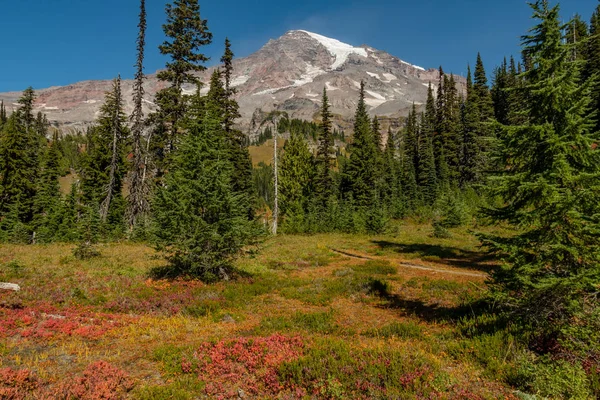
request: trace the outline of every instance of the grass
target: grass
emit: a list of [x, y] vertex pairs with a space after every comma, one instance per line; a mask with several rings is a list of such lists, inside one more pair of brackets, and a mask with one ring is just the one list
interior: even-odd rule
[[[399, 226], [392, 234], [375, 237], [353, 235], [280, 236], [266, 241], [257, 255], [239, 260], [236, 266], [244, 274], [236, 280], [210, 285], [195, 281], [158, 281], [147, 278], [150, 270], [165, 264], [158, 254], [145, 245], [123, 243], [98, 246], [100, 257], [80, 261], [72, 255], [73, 245], [0, 246], [0, 281], [20, 284], [22, 291], [0, 293], [0, 397], [56, 397], [80, 388], [72, 386], [73, 376], [100, 392], [108, 388], [124, 398], [147, 399], [238, 398], [241, 389], [248, 398], [326, 398], [330, 399], [409, 398], [480, 399], [515, 398], [515, 390], [556, 398], [585, 398], [589, 385], [581, 369], [539, 359], [520, 344], [511, 329], [481, 329], [500, 324], [492, 313], [473, 318], [472, 304], [485, 295], [484, 277], [446, 273], [489, 269], [494, 260], [485, 259], [467, 230], [456, 229], [450, 239], [431, 239], [431, 227], [411, 222]], [[406, 263], [428, 266], [432, 271], [405, 267]], [[102, 373], [91, 383], [87, 374], [99, 369]], [[338, 250], [363, 257], [345, 257]]]
[[[269, 139], [263, 144], [259, 146], [249, 146], [249, 152], [254, 165], [256, 166], [260, 163], [263, 162], [268, 165], [272, 164], [274, 156], [273, 147], [274, 149], [274, 143], [273, 139]], [[286, 140], [279, 138], [278, 141], [278, 149], [282, 150], [285, 144]]]

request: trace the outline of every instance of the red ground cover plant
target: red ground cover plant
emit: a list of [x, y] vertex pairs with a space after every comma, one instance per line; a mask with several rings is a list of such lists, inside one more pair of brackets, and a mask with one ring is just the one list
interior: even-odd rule
[[126, 393], [130, 391], [134, 385], [133, 380], [122, 370], [104, 361], [97, 361], [86, 368], [82, 375], [74, 379], [65, 381], [54, 389], [46, 398], [50, 398], [92, 400], [116, 400], [124, 398]]
[[0, 399], [11, 400], [20, 400], [26, 398], [27, 394], [37, 389], [40, 386], [38, 382], [30, 371], [25, 369], [23, 370], [13, 370], [9, 368], [2, 368], [0, 371]]
[[23, 400], [32, 398], [42, 400], [69, 399], [92, 400], [115, 400], [122, 399], [133, 387], [133, 382], [124, 371], [104, 361], [97, 361], [86, 368], [82, 375], [65, 379], [56, 385], [50, 385], [46, 382], [41, 382], [28, 370], [13, 370], [9, 368], [0, 369], [0, 400]]
[[220, 341], [216, 343], [205, 343], [195, 352], [193, 362], [183, 359], [182, 364], [182, 371], [190, 373], [196, 371], [200, 379], [206, 383], [206, 394], [215, 398], [237, 398], [239, 389], [251, 396], [261, 394], [278, 394], [284, 389], [278, 378], [278, 368], [282, 363], [299, 358], [303, 355], [304, 343], [300, 337], [288, 337], [277, 334], [266, 338], [239, 338]]
[[125, 321], [123, 316], [97, 313], [92, 311], [73, 307], [59, 310], [49, 305], [39, 305], [34, 307], [12, 308], [0, 308], [0, 337], [13, 337], [18, 336], [22, 338], [41, 339], [53, 339], [68, 336], [75, 336], [87, 339], [98, 339], [114, 328], [124, 325]]

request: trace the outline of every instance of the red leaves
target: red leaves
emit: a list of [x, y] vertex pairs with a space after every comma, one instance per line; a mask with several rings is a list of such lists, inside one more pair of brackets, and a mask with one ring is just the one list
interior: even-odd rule
[[21, 309], [12, 309], [0, 308], [0, 337], [8, 337], [19, 336], [23, 338], [42, 339], [53, 339], [68, 336], [75, 336], [87, 339], [98, 339], [110, 330], [122, 325], [122, 318], [116, 315], [102, 314], [73, 309], [57, 310], [52, 307], [40, 306], [35, 308], [29, 307]]
[[[196, 367], [198, 372], [199, 378], [207, 383], [205, 390], [207, 394], [213, 396], [220, 395], [226, 398], [237, 397], [239, 389], [247, 393], [253, 395], [268, 393], [277, 394], [283, 389], [278, 376], [278, 368], [282, 363], [299, 358], [303, 353], [304, 345], [300, 337], [288, 337], [277, 334], [266, 338], [239, 338], [220, 341], [214, 344], [207, 343], [202, 345], [194, 354], [197, 363]], [[184, 360], [182, 367], [186, 366], [185, 370], [190, 365]]]
[[16, 371], [9, 368], [0, 369], [0, 398], [8, 400], [20, 400], [28, 398], [36, 398], [44, 400], [59, 399], [106, 400], [115, 400], [123, 398], [125, 393], [133, 389], [133, 382], [124, 371], [104, 361], [97, 361], [86, 368], [82, 375], [64, 380], [56, 386], [50, 386], [45, 382], [38, 381], [29, 370], [20, 370]]

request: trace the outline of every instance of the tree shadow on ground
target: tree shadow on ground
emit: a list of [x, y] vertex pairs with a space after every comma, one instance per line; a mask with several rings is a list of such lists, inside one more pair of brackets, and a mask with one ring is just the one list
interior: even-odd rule
[[495, 257], [483, 252], [473, 251], [466, 250], [454, 247], [439, 245], [419, 243], [413, 244], [404, 244], [387, 241], [371, 241], [382, 249], [392, 250], [402, 254], [415, 254], [419, 257], [438, 257], [443, 263], [454, 267], [482, 271], [490, 273], [494, 268], [494, 265], [490, 263]]

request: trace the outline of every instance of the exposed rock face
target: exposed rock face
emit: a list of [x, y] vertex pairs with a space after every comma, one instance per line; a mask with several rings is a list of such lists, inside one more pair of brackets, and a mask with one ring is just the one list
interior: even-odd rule
[[[349, 125], [357, 105], [360, 82], [364, 81], [366, 85], [366, 100], [371, 115], [379, 115], [393, 119], [407, 115], [413, 103], [420, 105], [426, 101], [427, 87], [430, 81], [436, 90], [439, 74], [437, 69], [426, 70], [403, 61], [385, 52], [366, 46], [355, 47], [314, 33], [299, 30], [288, 32], [277, 40], [271, 40], [261, 49], [248, 57], [233, 61], [235, 72], [233, 83], [238, 91], [237, 97], [242, 117], [238, 122], [243, 130], [251, 132], [262, 122], [256, 117], [277, 110], [287, 112], [290, 117], [313, 120], [319, 111], [323, 88], [327, 87], [333, 113], [337, 115], [340, 126]], [[37, 110], [44, 112], [53, 124], [69, 128], [81, 129], [91, 124], [97, 116], [106, 91], [111, 89], [111, 81], [84, 81], [67, 86], [45, 89], [38, 92]], [[155, 109], [153, 98], [156, 92], [165, 86], [154, 74], [148, 76], [146, 83], [145, 111], [149, 112]], [[132, 111], [132, 81], [123, 81], [123, 90], [127, 112]], [[21, 93], [0, 93], [10, 112]], [[212, 68], [201, 75], [203, 82], [208, 82]], [[464, 86], [464, 78], [458, 78], [459, 85]], [[191, 86], [185, 90], [193, 93]]]

